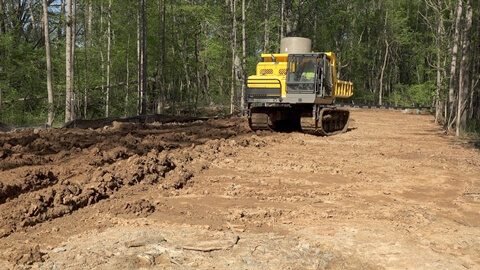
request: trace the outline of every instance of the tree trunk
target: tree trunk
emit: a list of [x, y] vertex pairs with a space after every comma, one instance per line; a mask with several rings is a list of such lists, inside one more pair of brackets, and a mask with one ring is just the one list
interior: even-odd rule
[[269, 51], [269, 30], [270, 4], [270, 0], [266, 0], [265, 3], [265, 12], [264, 17], [265, 15], [264, 24], [264, 43], [263, 52], [266, 53]]
[[383, 82], [384, 74], [388, 57], [389, 43], [386, 39], [385, 42], [385, 53], [384, 58], [383, 65], [381, 69], [380, 77], [379, 82], [379, 89], [378, 93], [379, 97], [379, 105], [383, 105]]
[[65, 14], [65, 1], [70, 1], [68, 0], [61, 0], [60, 9], [60, 14], [59, 25], [57, 31], [57, 40], [60, 41], [62, 40], [63, 35], [63, 31], [65, 27], [65, 19], [62, 18], [63, 14]]
[[466, 112], [467, 98], [469, 90], [470, 82], [470, 70], [469, 66], [470, 62], [470, 35], [472, 24], [472, 13], [471, 1], [467, 0], [466, 5], [466, 10], [464, 30], [462, 36], [462, 58], [460, 64], [459, 90], [458, 93], [457, 116], [456, 127], [456, 136], [460, 136], [460, 134], [466, 130], [466, 122], [467, 118]]
[[230, 102], [230, 112], [232, 115], [235, 109], [235, 93], [236, 79], [235, 74], [236, 68], [235, 70], [236, 46], [236, 15], [235, 17], [236, 11], [236, 0], [232, 0], [231, 2], [232, 22], [232, 45], [231, 43], [232, 51], [232, 56], [231, 77], [231, 81]]
[[[4, 7], [4, 0], [0, 0], [0, 35], [1, 35], [6, 33], [5, 24]], [[0, 106], [1, 108], [1, 104]]]
[[[5, 27], [4, 14], [3, 16], [4, 10], [4, 5], [3, 1], [5, 0], [0, 0], [0, 35], [2, 35], [6, 32]], [[0, 86], [0, 122], [2, 119], [2, 111], [3, 109], [2, 105], [3, 101], [3, 95], [1, 85]], [[0, 65], [0, 77], [3, 72], [3, 67], [1, 62]], [[2, 51], [0, 51], [0, 58], [3, 59]]]
[[87, 15], [86, 13], [85, 16], [85, 23], [87, 26], [84, 32], [85, 51], [84, 56], [85, 60], [84, 69], [84, 92], [83, 113], [83, 118], [87, 120], [88, 106], [88, 54], [88, 50], [91, 44], [90, 45], [91, 41], [90, 38], [92, 27], [91, 29], [92, 23], [92, 5], [90, 1], [88, 1]]
[[[1, 85], [0, 86], [0, 121], [2, 120], [3, 106], [3, 91]], [[4, 67], [0, 66], [0, 75], [3, 71], [3, 68]]]
[[145, 115], [147, 102], [146, 101], [146, 89], [147, 83], [146, 78], [147, 72], [146, 41], [146, 0], [138, 0], [139, 8], [137, 19], [137, 44], [138, 48], [137, 51], [138, 55], [139, 71], [138, 76], [139, 74], [139, 109], [138, 113], [141, 115]]
[[71, 76], [71, 82], [70, 80], [71, 86], [71, 120], [77, 119], [76, 118], [76, 107], [75, 86], [75, 75], [74, 77], [75, 71], [75, 60], [76, 28], [77, 28], [76, 21], [76, 0], [72, 0], [72, 16], [71, 45], [71, 70], [70, 68]]
[[33, 1], [29, 1], [29, 9], [31, 24], [32, 26], [32, 30], [34, 38], [36, 38], [38, 37], [37, 32], [37, 24], [35, 20], [34, 13], [33, 5]]
[[241, 106], [242, 114], [246, 111], [245, 104], [245, 99], [246, 79], [246, 27], [245, 0], [242, 0], [242, 77], [241, 98]]
[[441, 39], [443, 22], [441, 14], [438, 14], [439, 18], [438, 19], [437, 25], [436, 42], [437, 43], [436, 60], [437, 64], [436, 69], [436, 84], [435, 107], [436, 107], [435, 122], [438, 123], [443, 122], [442, 117], [442, 111], [443, 107], [442, 103], [440, 99], [440, 94], [442, 83], [441, 68], [442, 70], [441, 61]]
[[126, 56], [126, 79], [125, 98], [124, 113], [124, 117], [128, 116], [129, 94], [129, 90], [130, 84], [129, 86], [130, 72], [129, 61], [130, 53], [129, 55], [130, 47], [130, 33], [128, 33], [127, 45]]
[[196, 87], [195, 106], [194, 111], [197, 112], [199, 95], [201, 91], [201, 87], [202, 83], [201, 81], [200, 68], [199, 64], [200, 62], [200, 40], [199, 33], [203, 33], [199, 30], [195, 36], [195, 59], [197, 64], [195, 65], [196, 77]]
[[65, 122], [69, 122], [73, 119], [71, 114], [72, 110], [72, 91], [73, 93], [72, 85], [73, 87], [72, 80], [73, 80], [71, 71], [72, 67], [72, 26], [72, 0], [66, 0], [66, 59], [66, 92], [65, 103], [66, 101], [65, 110]]
[[457, 72], [458, 45], [460, 41], [460, 35], [461, 21], [463, 10], [463, 0], [458, 0], [456, 20], [455, 23], [455, 31], [453, 39], [452, 51], [451, 56], [452, 54], [450, 69], [449, 93], [448, 98], [448, 121], [447, 128], [449, 131], [454, 121], [455, 107], [455, 86], [456, 82], [455, 80]]
[[208, 104], [210, 103], [209, 88], [210, 90], [210, 78], [208, 70], [207, 61], [207, 49], [205, 49], [204, 52], [203, 67], [204, 75], [203, 83], [204, 81], [204, 93], [205, 103]]
[[164, 55], [162, 51], [164, 48], [164, 43], [163, 39], [164, 35], [164, 23], [165, 15], [164, 11], [165, 5], [165, 1], [158, 0], [157, 3], [158, 14], [162, 16], [158, 17], [159, 21], [158, 22], [160, 27], [157, 28], [157, 38], [162, 41], [157, 43], [157, 52], [160, 53], [160, 61], [157, 61], [156, 70], [155, 83], [157, 92], [156, 93], [156, 106], [155, 113], [159, 114], [163, 114], [164, 105], [163, 102], [163, 95], [164, 79], [163, 81], [164, 60], [162, 59]]
[[141, 115], [145, 115], [147, 111], [147, 56], [147, 41], [146, 36], [147, 32], [146, 15], [147, 17], [146, 10], [146, 1], [148, 0], [142, 0], [142, 98], [142, 106]]
[[105, 59], [103, 50], [104, 48], [104, 30], [103, 26], [104, 20], [103, 14], [104, 16], [103, 2], [101, 2], [100, 5], [100, 32], [99, 43], [101, 66], [101, 90], [102, 96], [105, 92], [105, 86], [104, 82], [105, 76]]
[[48, 109], [47, 126], [52, 126], [54, 118], [54, 108], [53, 97], [52, 74], [51, 58], [50, 47], [49, 27], [48, 20], [48, 7], [47, 0], [43, 0], [43, 23], [45, 42], [46, 57], [47, 79], [47, 85], [48, 105]]
[[105, 113], [105, 117], [109, 117], [109, 106], [110, 100], [111, 76], [110, 72], [111, 66], [111, 10], [112, 0], [109, 0], [108, 10], [107, 15], [107, 69], [106, 88], [106, 92]]
[[[89, 0], [88, 5], [88, 14], [87, 29], [88, 33], [92, 34], [92, 24], [93, 12], [93, 8], [92, 4]], [[91, 43], [91, 40], [90, 41]]]
[[140, 15], [141, 1], [143, 0], [138, 0], [137, 13], [137, 62], [138, 66], [137, 71], [137, 77], [138, 82], [137, 89], [138, 100], [137, 109], [137, 114], [142, 114], [142, 102], [143, 98], [142, 93], [143, 95], [142, 87], [143, 83], [142, 82], [142, 70], [143, 66], [142, 61], [142, 52], [141, 31], [141, 19]]
[[161, 104], [160, 108], [160, 112], [163, 113], [165, 112], [166, 86], [165, 88], [166, 81], [165, 80], [166, 58], [166, 5], [165, 1], [167, 0], [162, 0], [162, 45], [161, 43], [162, 49], [161, 48], [162, 54], [161, 62], [162, 60], [161, 69], [161, 83], [160, 100]]
[[285, 4], [285, 0], [282, 0], [281, 2], [280, 19], [280, 36], [279, 45], [281, 41], [281, 40], [284, 36], [285, 31], [284, 30], [284, 26]]
[[384, 74], [386, 67], [388, 56], [389, 47], [389, 43], [387, 39], [388, 38], [387, 35], [386, 30], [388, 18], [388, 10], [386, 13], [384, 29], [385, 41], [385, 51], [383, 63], [381, 70], [379, 82], [379, 93], [378, 91], [379, 97], [379, 105], [383, 105], [382, 97], [383, 95], [383, 82]]

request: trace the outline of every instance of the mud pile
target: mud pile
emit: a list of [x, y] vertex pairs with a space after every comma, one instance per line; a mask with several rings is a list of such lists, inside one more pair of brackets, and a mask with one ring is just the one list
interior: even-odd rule
[[[192, 124], [143, 124], [114, 122], [113, 126], [94, 130], [74, 129], [55, 129], [27, 130], [5, 133], [0, 143], [0, 225], [0, 237], [5, 237], [23, 227], [30, 226], [60, 217], [109, 198], [122, 189], [142, 185], [161, 190], [182, 189], [194, 175], [207, 168], [212, 161], [222, 155], [232, 154], [231, 142], [225, 139], [249, 132], [243, 119], [231, 119], [200, 121]], [[139, 202], [134, 204], [127, 204], [123, 210], [128, 212], [148, 214], [155, 208], [147, 202]], [[240, 141], [238, 145], [263, 144], [254, 137]]]

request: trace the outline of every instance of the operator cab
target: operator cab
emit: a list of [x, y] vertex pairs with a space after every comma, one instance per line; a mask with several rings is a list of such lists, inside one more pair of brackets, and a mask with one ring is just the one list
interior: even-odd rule
[[332, 96], [333, 85], [332, 74], [332, 69], [329, 56], [324, 53], [316, 53], [312, 54], [288, 54], [287, 77], [287, 88], [286, 90], [287, 94], [314, 94], [318, 97], [327, 97]]

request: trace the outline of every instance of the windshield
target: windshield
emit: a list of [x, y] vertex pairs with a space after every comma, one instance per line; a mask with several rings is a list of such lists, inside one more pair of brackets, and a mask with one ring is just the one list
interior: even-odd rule
[[316, 57], [312, 56], [292, 56], [289, 60], [289, 73], [288, 82], [313, 82], [315, 77], [315, 65]]

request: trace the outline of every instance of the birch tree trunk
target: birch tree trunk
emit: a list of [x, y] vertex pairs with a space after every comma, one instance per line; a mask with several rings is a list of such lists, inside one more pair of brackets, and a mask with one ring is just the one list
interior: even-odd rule
[[458, 45], [460, 41], [460, 35], [461, 21], [463, 10], [463, 0], [458, 0], [456, 11], [455, 31], [453, 39], [452, 51], [451, 55], [452, 55], [450, 67], [449, 95], [448, 96], [448, 111], [447, 115], [448, 119], [447, 129], [450, 130], [453, 123], [454, 123], [455, 105], [455, 85], [456, 81], [455, 80], [457, 72]]
[[269, 49], [269, 17], [270, 9], [270, 0], [266, 0], [265, 3], [265, 11], [264, 30], [264, 43], [263, 52], [266, 53]]
[[166, 56], [166, 5], [165, 1], [167, 0], [162, 0], [162, 37], [161, 46], [162, 56], [161, 61], [162, 59], [161, 70], [161, 88], [160, 95], [161, 101], [160, 112], [163, 113], [165, 112], [165, 108], [166, 90], [165, 82]]
[[141, 115], [145, 115], [147, 111], [146, 105], [147, 106], [147, 68], [147, 46], [146, 41], [147, 43], [146, 34], [147, 29], [146, 20], [146, 0], [142, 0], [142, 106]]
[[230, 102], [230, 112], [232, 115], [235, 109], [235, 89], [236, 81], [235, 74], [236, 68], [235, 70], [236, 50], [236, 16], [235, 18], [236, 10], [236, 0], [232, 0], [231, 2], [232, 24], [232, 56], [231, 77], [231, 81]]
[[137, 107], [137, 114], [141, 115], [142, 107], [142, 98], [143, 100], [142, 93], [143, 93], [142, 88], [143, 83], [142, 82], [142, 66], [143, 68], [141, 53], [141, 28], [140, 9], [141, 1], [143, 0], [138, 0], [137, 3], [137, 66], [138, 64], [137, 71], [137, 82], [138, 80], [137, 91], [138, 100]]
[[146, 0], [138, 0], [137, 27], [137, 45], [138, 67], [138, 90], [139, 94], [138, 113], [142, 115], [146, 114], [146, 88], [147, 84], [146, 79], [147, 70], [146, 45]]
[[112, 0], [109, 0], [108, 10], [107, 15], [107, 61], [106, 88], [105, 110], [105, 117], [109, 117], [109, 110], [110, 96], [110, 92], [111, 84], [110, 79], [111, 73], [110, 75], [111, 61], [111, 10]]
[[[4, 12], [4, 5], [3, 1], [5, 0], [0, 0], [0, 35], [2, 35], [6, 32], [5, 29], [5, 23], [3, 14]], [[2, 114], [3, 106], [2, 108], [3, 98], [3, 92], [0, 84], [0, 122], [2, 119]], [[0, 65], [0, 76], [3, 71], [3, 67], [1, 62]], [[0, 58], [3, 59], [3, 56], [0, 50]]]
[[[196, 114], [197, 112], [199, 95], [201, 91], [201, 84], [202, 86], [200, 71], [200, 65], [199, 67], [200, 59], [200, 35], [203, 31], [203, 29], [200, 30], [202, 31], [198, 31], [195, 35], [195, 60], [197, 64], [196, 66], [195, 64], [196, 80], [196, 85], [195, 102], [195, 106], [194, 110]], [[200, 27], [203, 28], [203, 26]]]
[[385, 52], [384, 59], [380, 74], [379, 85], [379, 92], [378, 90], [379, 98], [379, 105], [383, 105], [383, 83], [384, 75], [386, 67], [387, 59], [388, 59], [389, 43], [386, 39], [385, 42]]
[[279, 45], [281, 41], [281, 40], [284, 36], [285, 31], [284, 31], [285, 9], [285, 0], [282, 0], [281, 2], [280, 19], [280, 36]]
[[85, 50], [84, 59], [85, 57], [85, 63], [84, 68], [85, 72], [84, 77], [84, 92], [83, 113], [83, 118], [87, 120], [88, 106], [88, 71], [88, 49], [90, 48], [91, 42], [91, 37], [90, 37], [92, 29], [92, 14], [93, 10], [92, 9], [92, 5], [90, 1], [87, 2], [88, 7], [87, 8], [87, 12], [85, 15], [85, 23], [87, 26], [84, 32]]
[[470, 62], [470, 35], [472, 24], [472, 18], [473, 14], [470, 0], [467, 0], [466, 5], [465, 23], [462, 38], [462, 58], [460, 64], [459, 90], [458, 93], [457, 116], [456, 127], [456, 136], [460, 136], [460, 134], [466, 130], [466, 124], [467, 116], [466, 112], [467, 98], [470, 86], [470, 70], [469, 66]]
[[128, 116], [129, 96], [129, 92], [130, 84], [129, 86], [130, 74], [130, 70], [129, 61], [130, 53], [129, 55], [130, 47], [130, 33], [128, 33], [127, 43], [126, 58], [126, 82], [124, 106], [124, 117]]
[[66, 80], [65, 113], [65, 122], [71, 121], [73, 119], [71, 114], [72, 108], [72, 83], [71, 83], [73, 79], [71, 70], [72, 66], [72, 7], [72, 0], [66, 0], [66, 59]]
[[242, 0], [242, 76], [241, 97], [241, 106], [242, 114], [246, 111], [245, 104], [245, 98], [246, 78], [246, 29], [245, 4], [245, 0]]
[[76, 107], [75, 86], [74, 81], [75, 83], [75, 54], [76, 34], [76, 30], [77, 26], [76, 21], [76, 0], [72, 0], [72, 5], [71, 9], [72, 13], [72, 17], [71, 22], [72, 20], [71, 40], [71, 70], [70, 68], [71, 76], [71, 82], [70, 80], [71, 88], [71, 120], [77, 119], [76, 118]]
[[384, 105], [382, 104], [383, 102], [382, 98], [383, 94], [383, 83], [384, 73], [386, 68], [387, 58], [388, 60], [389, 43], [387, 39], [387, 35], [386, 30], [388, 18], [388, 10], [386, 13], [384, 29], [385, 41], [385, 51], [383, 65], [381, 69], [379, 83], [379, 93], [378, 91], [379, 97], [379, 105]]
[[437, 23], [436, 43], [437, 47], [436, 56], [436, 84], [435, 107], [436, 107], [435, 122], [438, 123], [443, 122], [442, 117], [442, 110], [443, 108], [442, 103], [440, 99], [440, 94], [442, 83], [441, 68], [442, 70], [441, 61], [441, 44], [442, 28], [443, 24], [442, 15], [438, 14], [439, 17]]
[[47, 126], [51, 127], [53, 123], [54, 117], [53, 89], [52, 82], [52, 67], [51, 63], [50, 42], [49, 32], [48, 15], [48, 5], [47, 0], [43, 0], [43, 25], [45, 41], [46, 58], [47, 78], [47, 85], [48, 107]]

